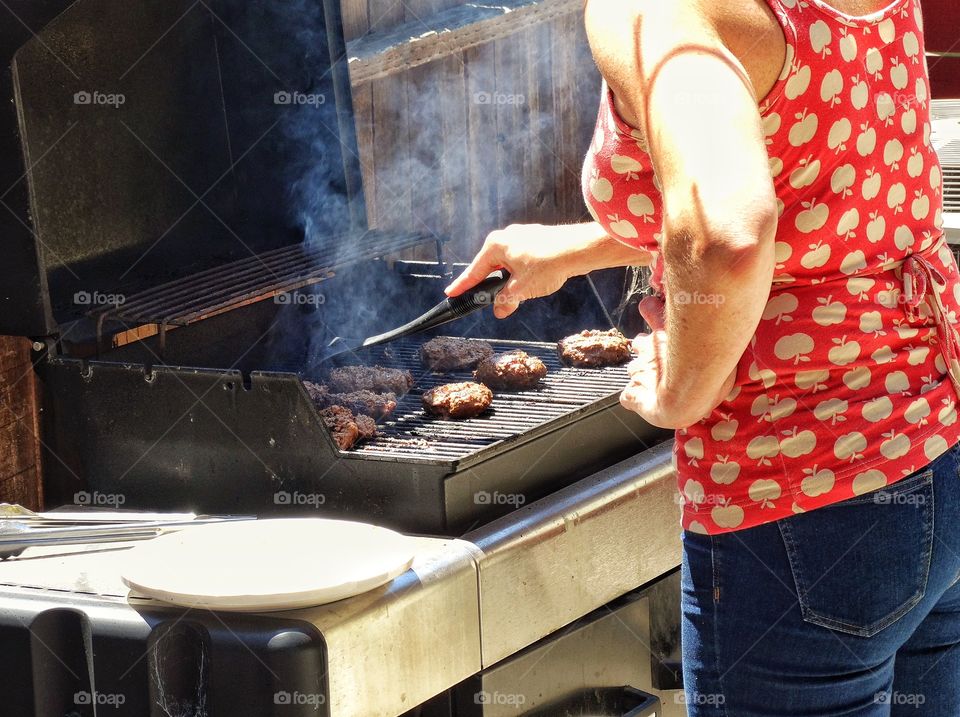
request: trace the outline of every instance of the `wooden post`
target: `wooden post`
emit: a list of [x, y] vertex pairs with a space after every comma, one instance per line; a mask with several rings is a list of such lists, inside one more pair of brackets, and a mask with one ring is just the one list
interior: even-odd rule
[[42, 491], [40, 463], [39, 415], [36, 378], [31, 362], [30, 343], [27, 339], [0, 336], [0, 502], [18, 503], [34, 510], [42, 508]]

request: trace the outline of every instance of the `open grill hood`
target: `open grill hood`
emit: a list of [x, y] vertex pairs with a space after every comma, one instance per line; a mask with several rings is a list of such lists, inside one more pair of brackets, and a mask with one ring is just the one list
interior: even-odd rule
[[[0, 134], [6, 167], [0, 229], [6, 257], [0, 269], [0, 333], [39, 337], [60, 334], [83, 337], [104, 313], [95, 311], [128, 300], [151, 323], [187, 319], [208, 286], [195, 283], [210, 269], [234, 284], [209, 307], [266, 298], [284, 287], [289, 254], [299, 254], [298, 276], [315, 282], [342, 263], [404, 247], [367, 229], [338, 1], [304, 0], [297, 11], [267, 0], [167, 0], [155, 4], [102, 0], [56, 1], [12, 0], [9, 10], [29, 24], [35, 35], [0, 29], [0, 59], [9, 66], [0, 83], [7, 100], [0, 114]], [[243, 262], [256, 264], [258, 282], [242, 282]], [[195, 297], [163, 295], [172, 284], [187, 293], [193, 280]]]

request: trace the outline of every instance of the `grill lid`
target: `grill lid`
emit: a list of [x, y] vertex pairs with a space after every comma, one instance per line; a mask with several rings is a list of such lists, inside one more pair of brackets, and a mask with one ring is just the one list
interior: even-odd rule
[[[17, 127], [10, 116], [0, 129], [6, 137], [19, 131], [25, 171], [17, 187], [30, 191], [0, 219], [0, 226], [30, 231], [33, 250], [14, 254], [0, 280], [5, 310], [0, 313], [0, 332], [40, 336], [60, 332], [68, 322], [198, 274], [298, 248], [307, 233], [311, 251], [337, 255], [336, 236], [350, 235], [354, 251], [383, 240], [367, 230], [338, 2], [314, 0], [293, 4], [256, 0], [170, 0], [160, 3], [131, 3], [126, 0], [79, 0], [33, 28], [37, 34], [28, 40], [9, 33], [0, 34], [1, 56], [12, 60], [12, 95], [17, 111]], [[28, 305], [40, 308], [23, 321]]]

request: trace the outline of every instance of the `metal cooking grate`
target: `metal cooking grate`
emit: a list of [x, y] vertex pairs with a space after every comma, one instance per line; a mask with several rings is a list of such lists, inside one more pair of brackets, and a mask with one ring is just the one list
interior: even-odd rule
[[98, 307], [86, 313], [96, 324], [96, 347], [103, 346], [104, 326], [109, 322], [116, 322], [122, 327], [110, 336], [114, 347], [160, 334], [162, 344], [166, 331], [191, 324], [235, 309], [318, 283], [334, 275], [335, 271], [352, 264], [394, 254], [436, 239], [415, 233], [384, 233], [369, 229], [360, 236], [336, 237], [332, 248], [312, 249], [299, 244], [263, 253], [193, 274], [188, 278], [162, 284], [135, 295], [128, 295], [123, 304]]
[[549, 372], [540, 389], [520, 392], [495, 392], [492, 408], [480, 417], [459, 421], [445, 420], [426, 414], [421, 405], [421, 396], [428, 389], [446, 383], [473, 380], [469, 372], [434, 374], [423, 368], [418, 355], [421, 341], [407, 340], [390, 345], [386, 355], [376, 358], [380, 365], [411, 370], [417, 380], [414, 389], [400, 400], [393, 416], [378, 425], [379, 436], [349, 452], [364, 457], [458, 459], [481, 449], [530, 431], [549, 422], [576, 414], [603, 401], [603, 406], [616, 404], [620, 393], [629, 380], [625, 366], [590, 369], [570, 368], [560, 365], [555, 344], [517, 341], [488, 341], [497, 352], [521, 349], [544, 360]]
[[311, 249], [299, 244], [263, 253], [194, 274], [187, 279], [166, 283], [127, 298], [123, 305], [96, 308], [87, 314], [101, 322], [105, 319], [182, 326], [254, 302], [325, 280], [336, 270], [350, 264], [398, 252], [430, 240], [425, 235], [410, 233], [383, 234], [371, 240], [370, 236], [379, 232], [366, 232], [362, 240], [354, 237], [340, 237], [335, 242], [336, 248]]

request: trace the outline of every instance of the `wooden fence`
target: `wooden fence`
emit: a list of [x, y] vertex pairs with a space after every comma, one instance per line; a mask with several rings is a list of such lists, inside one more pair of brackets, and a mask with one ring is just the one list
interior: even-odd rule
[[460, 0], [343, 0], [343, 14], [350, 55], [355, 110], [370, 224], [383, 229], [415, 229], [451, 238], [448, 258], [467, 262], [490, 231], [515, 222], [565, 222], [588, 218], [580, 193], [580, 167], [592, 133], [600, 94], [600, 77], [590, 57], [582, 21], [582, 0], [501, 0], [495, 4], [465, 3]]

